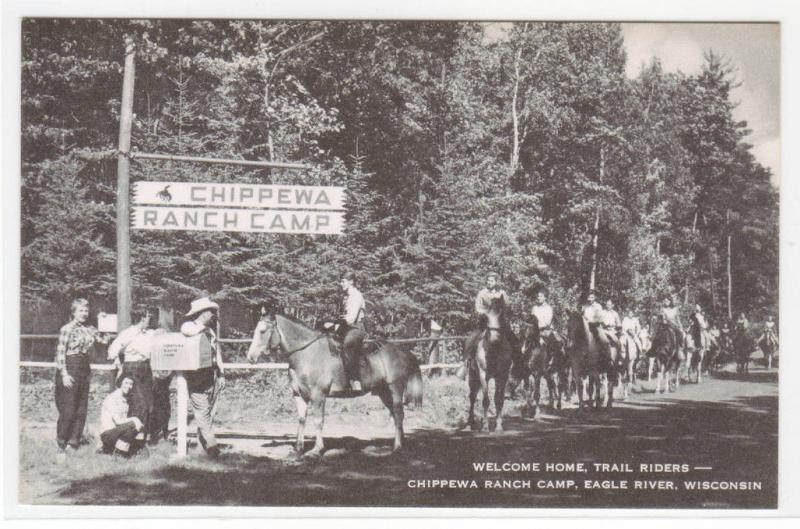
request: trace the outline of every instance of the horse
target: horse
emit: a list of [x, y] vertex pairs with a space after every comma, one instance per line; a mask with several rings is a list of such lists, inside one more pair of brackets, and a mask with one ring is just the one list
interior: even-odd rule
[[730, 331], [725, 328], [719, 332], [720, 334], [717, 343], [717, 351], [713, 362], [716, 369], [722, 369], [730, 361], [733, 356], [733, 350], [734, 350], [732, 337]]
[[750, 357], [757, 347], [749, 329], [741, 325], [737, 325], [734, 331], [732, 339], [734, 353], [736, 360], [736, 373], [746, 375], [749, 373]]
[[572, 312], [568, 318], [567, 325], [567, 338], [566, 351], [576, 385], [580, 410], [584, 405], [584, 389], [590, 401], [595, 400], [595, 409], [599, 409], [602, 403], [601, 374], [608, 374], [607, 384], [608, 396], [606, 406], [611, 409], [613, 402], [613, 391], [616, 380], [616, 347], [604, 352], [603, 345], [590, 328], [588, 321], [578, 312]]
[[765, 332], [762, 336], [758, 343], [759, 347], [767, 361], [767, 369], [771, 369], [773, 361], [774, 355], [777, 349], [777, 341], [774, 336]]
[[508, 380], [514, 355], [512, 348], [503, 330], [507, 329], [504, 319], [504, 303], [501, 297], [491, 300], [487, 314], [487, 324], [485, 329], [476, 331], [467, 342], [466, 349], [470, 405], [468, 415], [468, 424], [472, 429], [476, 429], [474, 408], [478, 393], [482, 392], [483, 416], [483, 431], [489, 432], [488, 410], [490, 405], [489, 390], [489, 381], [495, 379], [494, 396], [496, 416], [496, 431], [503, 431], [502, 413], [505, 396], [505, 387]]
[[622, 369], [620, 380], [622, 387], [622, 400], [625, 400], [633, 390], [636, 380], [636, 366], [640, 359], [641, 352], [633, 336], [627, 333], [623, 332], [620, 338], [620, 352], [619, 359]]
[[528, 408], [531, 412], [529, 417], [535, 417], [540, 402], [542, 377], [546, 381], [548, 389], [549, 405], [551, 409], [562, 409], [562, 395], [567, 392], [568, 374], [568, 365], [562, 341], [553, 339], [552, 335], [543, 339], [535, 315], [523, 341], [521, 356], [525, 366], [526, 400]]
[[394, 422], [395, 432], [393, 448], [394, 453], [402, 448], [404, 439], [403, 423], [404, 415], [404, 403], [422, 404], [422, 379], [418, 361], [411, 353], [402, 351], [391, 343], [381, 343], [376, 350], [363, 356], [359, 364], [360, 379], [364, 390], [360, 393], [348, 391], [341, 356], [333, 351], [341, 351], [341, 345], [328, 334], [310, 329], [304, 324], [279, 314], [271, 315], [262, 313], [262, 317], [255, 329], [247, 357], [252, 364], [269, 351], [278, 351], [288, 359], [290, 381], [298, 415], [298, 428], [295, 449], [298, 454], [304, 454], [304, 428], [309, 407], [313, 409], [316, 416], [316, 443], [306, 456], [319, 457], [324, 449], [323, 432], [325, 403], [327, 398], [346, 398], [370, 393], [379, 397], [388, 410]]
[[[674, 376], [676, 391], [680, 385], [679, 368], [684, 358], [682, 349], [683, 343], [678, 329], [657, 318], [652, 323], [653, 334], [651, 350], [658, 364], [657, 383], [655, 393], [662, 393], [666, 391], [672, 391], [671, 376]], [[666, 378], [664, 390], [660, 389], [663, 378]]]
[[695, 379], [696, 383], [701, 383], [704, 370], [707, 372], [706, 357], [709, 353], [711, 341], [711, 336], [708, 331], [704, 329], [694, 320], [688, 335], [692, 339], [694, 347], [691, 349], [692, 353], [688, 356], [687, 365], [687, 378], [691, 379], [690, 373], [694, 368], [696, 377]]

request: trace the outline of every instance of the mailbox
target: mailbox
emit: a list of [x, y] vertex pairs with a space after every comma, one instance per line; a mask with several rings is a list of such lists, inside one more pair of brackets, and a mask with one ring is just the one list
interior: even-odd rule
[[181, 371], [192, 371], [212, 366], [213, 349], [207, 336], [203, 334], [187, 337], [180, 333], [166, 333], [155, 336], [153, 340], [151, 355], [151, 369], [156, 370]]

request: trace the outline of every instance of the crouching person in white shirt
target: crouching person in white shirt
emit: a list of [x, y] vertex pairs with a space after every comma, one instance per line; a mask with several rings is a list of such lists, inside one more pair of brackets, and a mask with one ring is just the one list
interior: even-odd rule
[[100, 438], [102, 445], [101, 449], [103, 453], [112, 454], [118, 454], [124, 457], [130, 457], [142, 443], [136, 441], [137, 436], [143, 431], [143, 424], [138, 417], [128, 417], [129, 407], [128, 400], [134, 385], [134, 379], [129, 375], [123, 375], [119, 381], [119, 387], [105, 398], [102, 405], [100, 419]]

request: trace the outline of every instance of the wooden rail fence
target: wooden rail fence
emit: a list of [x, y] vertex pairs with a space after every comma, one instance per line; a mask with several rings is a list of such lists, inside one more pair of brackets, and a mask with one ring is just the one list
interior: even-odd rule
[[[257, 363], [253, 364], [231, 362], [233, 363], [223, 363], [223, 369], [248, 370], [283, 370], [288, 369], [288, 363], [282, 362]], [[397, 344], [421, 343], [436, 341], [442, 342], [449, 341], [464, 341], [468, 336], [442, 336], [438, 338], [427, 337], [419, 338], [391, 338], [384, 341]], [[420, 365], [420, 369], [424, 371], [435, 369], [458, 369], [462, 363], [436, 363]], [[55, 362], [35, 361], [20, 361], [18, 366], [32, 368], [55, 368]], [[54, 334], [20, 334], [21, 340], [57, 340], [60, 335]], [[252, 340], [248, 338], [222, 338], [218, 340], [221, 344], [249, 344]], [[91, 364], [91, 370], [110, 371], [116, 367], [112, 364]], [[374, 342], [377, 340], [371, 339], [366, 342]]]

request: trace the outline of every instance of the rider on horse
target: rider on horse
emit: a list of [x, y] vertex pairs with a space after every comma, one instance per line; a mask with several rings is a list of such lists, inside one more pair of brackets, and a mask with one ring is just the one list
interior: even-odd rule
[[531, 313], [536, 319], [538, 327], [540, 339], [540, 345], [545, 347], [549, 354], [556, 350], [561, 342], [561, 339], [555, 331], [553, 327], [553, 307], [547, 302], [546, 293], [543, 288], [537, 292], [535, 303], [531, 309]]
[[[487, 315], [494, 300], [501, 299], [505, 308], [508, 304], [508, 297], [505, 291], [499, 285], [499, 275], [495, 272], [490, 272], [486, 277], [486, 286], [479, 291], [476, 297], [474, 306], [477, 320], [477, 325], [478, 329], [471, 335], [466, 344], [464, 350], [465, 355], [464, 360], [468, 360], [467, 356], [469, 352], [474, 350], [474, 347], [487, 327]], [[501, 331], [503, 335], [508, 341], [513, 351], [518, 351], [519, 346], [516, 337], [510, 328], [507, 316], [507, 313], [504, 317]]]
[[634, 345], [637, 351], [642, 352], [643, 350], [643, 345], [641, 341], [641, 336], [642, 330], [639, 320], [635, 315], [633, 306], [631, 306], [625, 311], [625, 315], [621, 322], [621, 339], [630, 340]]
[[673, 299], [667, 296], [664, 300], [664, 304], [661, 310], [660, 314], [664, 322], [672, 327], [679, 332], [680, 344], [684, 343], [685, 336], [685, 332], [679, 316], [679, 308], [675, 306]]
[[580, 308], [580, 314], [587, 322], [591, 331], [594, 335], [603, 345], [606, 349], [610, 346], [608, 334], [599, 329], [603, 322], [604, 311], [600, 303], [596, 301], [596, 294], [594, 290], [590, 290], [584, 297], [584, 301]]
[[619, 314], [614, 308], [614, 304], [612, 300], [608, 299], [605, 304], [605, 308], [602, 312], [600, 329], [609, 343], [617, 347], [619, 346], [619, 339], [617, 333], [621, 326], [621, 322]]
[[767, 344], [777, 348], [778, 343], [778, 339], [776, 331], [776, 326], [774, 321], [774, 317], [770, 314], [764, 324], [764, 328], [762, 340]]
[[710, 342], [709, 325], [700, 304], [696, 304], [695, 311], [692, 316], [692, 321], [691, 328], [693, 337], [697, 346], [706, 351], [710, 346]]
[[487, 276], [487, 281], [486, 286], [478, 292], [475, 301], [475, 311], [479, 321], [479, 326], [482, 330], [486, 325], [486, 316], [493, 300], [499, 298], [503, 300], [504, 304], [507, 304], [507, 295], [505, 291], [499, 287], [498, 281], [499, 277], [496, 272], [490, 272]]
[[559, 342], [560, 338], [553, 328], [553, 307], [547, 302], [546, 293], [543, 289], [537, 292], [535, 303], [531, 310], [531, 314], [536, 317], [537, 322], [540, 334], [541, 345], [550, 344], [552, 341]]
[[343, 321], [340, 328], [340, 334], [344, 336], [342, 342], [343, 363], [345, 375], [349, 382], [351, 390], [362, 391], [361, 384], [359, 377], [359, 358], [363, 348], [363, 344], [366, 337], [364, 322], [365, 314], [365, 302], [362, 294], [354, 285], [354, 276], [353, 272], [346, 272], [341, 280], [340, 285], [345, 294], [343, 306], [344, 310], [342, 317]]

